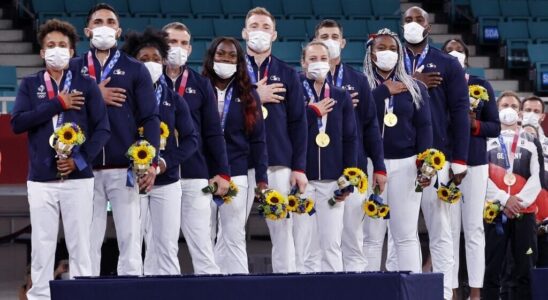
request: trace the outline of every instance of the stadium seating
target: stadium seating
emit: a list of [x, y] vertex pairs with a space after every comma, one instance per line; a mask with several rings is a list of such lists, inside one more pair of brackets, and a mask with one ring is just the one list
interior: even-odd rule
[[[126, 0], [97, 0], [97, 3], [105, 2], [112, 6], [115, 9], [119, 16], [124, 17], [126, 17], [130, 15], [129, 7], [128, 5], [128, 1]], [[44, 1], [47, 2], [48, 0]]]
[[213, 23], [211, 19], [186, 19], [181, 21], [190, 29], [193, 40], [211, 40], [211, 38], [215, 36], [214, 32]]
[[466, 73], [470, 74], [471, 75], [483, 78], [485, 78], [485, 70], [484, 68], [480, 68], [468, 67], [466, 69]]
[[371, 4], [375, 15], [382, 19], [394, 19], [399, 21], [401, 19], [400, 10], [400, 0], [371, 0]]
[[548, 20], [544, 21], [533, 21], [529, 20], [528, 25], [529, 32], [530, 36], [531, 39], [536, 40], [548, 39]]
[[12, 91], [12, 92], [16, 91], [17, 87], [16, 72], [16, 67], [12, 66], [0, 66], [0, 91], [5, 92], [7, 92]]
[[371, 0], [341, 0], [342, 10], [343, 8], [344, 15], [352, 19], [373, 19], [374, 14], [371, 7]]
[[251, 1], [249, 0], [239, 0], [235, 1], [222, 1], [222, 10], [224, 14], [225, 15], [230, 18], [245, 18], [245, 17], [247, 13], [251, 8]]
[[341, 20], [340, 23], [343, 28], [343, 34], [344, 38], [348, 41], [367, 41], [369, 34], [371, 33], [368, 28], [367, 22], [364, 20]]
[[402, 29], [399, 20], [367, 20], [367, 26], [369, 30], [370, 33], [375, 33], [379, 30], [383, 28], [387, 28], [394, 32], [398, 33], [401, 37], [402, 31], [401, 33]]
[[286, 62], [294, 65], [299, 64], [300, 60], [299, 54], [301, 53], [302, 49], [302, 43], [293, 41], [287, 42], [280, 41], [274, 44], [272, 49], [273, 55]]
[[548, 17], [548, 1], [534, 1], [534, 0], [528, 2], [530, 14], [531, 17]]
[[546, 93], [548, 92], [548, 61], [544, 61], [546, 62], [538, 62], [535, 64], [536, 76], [535, 81], [535, 89], [537, 92]]
[[35, 12], [37, 12], [38, 19], [42, 20], [43, 19], [55, 17], [61, 17], [66, 15], [65, 12], [64, 0], [51, 0], [47, 1], [39, 0], [32, 0], [32, 5]]
[[171, 0], [160, 0], [160, 12], [168, 18], [173, 18], [177, 17], [182, 18], [187, 18], [192, 16], [192, 12], [190, 2], [190, 0], [179, 0], [175, 1]]
[[311, 0], [301, 0], [297, 1], [293, 0], [282, 0], [284, 10], [284, 14], [290, 19], [295, 18], [300, 18], [309, 19], [314, 18]]
[[340, 1], [326, 0], [312, 0], [312, 5], [315, 16], [320, 19], [329, 18], [335, 19], [339, 19], [344, 18]]
[[271, 14], [277, 18], [280, 18], [285, 17], [284, 14], [283, 10], [282, 3], [281, 1], [263, 0], [252, 0], [252, 6], [255, 7], [265, 7]]
[[149, 18], [145, 18], [125, 17], [121, 17], [120, 20], [120, 24], [126, 33], [132, 31], [142, 31], [148, 27], [150, 23], [150, 22]]
[[[72, 17], [83, 16], [87, 16], [89, 9], [97, 2], [94, 0], [77, 0], [79, 1], [71, 0], [65, 0], [64, 3], [65, 9], [67, 14]], [[49, 2], [47, 1], [42, 1], [45, 2]]]
[[138, 17], [161, 17], [161, 9], [159, 1], [139, 0], [132, 0], [128, 2], [129, 6], [129, 10], [133, 16]]
[[193, 13], [196, 17], [203, 18], [221, 18], [223, 15], [223, 13], [220, 0], [191, 0], [191, 6]]
[[215, 34], [215, 36], [226, 36], [233, 37], [240, 40], [242, 39], [242, 30], [244, 26], [244, 21], [240, 19], [213, 19], [213, 23]]
[[278, 40], [289, 41], [302, 41], [306, 40], [308, 36], [306, 28], [305, 21], [301, 19], [295, 19], [293, 20], [285, 20], [276, 24], [276, 30], [278, 34]]
[[76, 29], [80, 40], [82, 40], [86, 38], [84, 33], [84, 29], [86, 26], [85, 22], [87, 18], [83, 17], [62, 17], [61, 20], [68, 22], [73, 25]]
[[529, 15], [529, 11], [528, 2], [525, 0], [500, 0], [499, 2], [501, 15], [507, 17], [528, 17]]

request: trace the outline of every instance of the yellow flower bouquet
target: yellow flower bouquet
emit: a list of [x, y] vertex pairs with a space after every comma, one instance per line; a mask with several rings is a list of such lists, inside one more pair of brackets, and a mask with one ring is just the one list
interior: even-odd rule
[[[144, 140], [139, 140], [132, 144], [129, 148], [126, 155], [130, 159], [133, 172], [137, 177], [141, 177], [145, 175], [152, 164], [154, 159], [156, 155], [156, 150], [148, 141]], [[133, 187], [133, 182], [128, 185]]]
[[299, 188], [294, 187], [291, 192], [288, 196], [287, 210], [299, 214], [304, 214], [306, 213], [312, 216], [315, 212], [315, 205], [314, 201], [310, 198], [302, 197], [298, 189]]
[[437, 195], [440, 200], [448, 203], [453, 204], [459, 201], [462, 197], [462, 193], [458, 187], [451, 181], [446, 185], [442, 184], [441, 185], [437, 191]]
[[288, 217], [288, 199], [281, 194], [277, 191], [273, 189], [267, 189], [262, 191], [257, 189], [256, 188], [255, 192], [259, 202], [258, 210], [261, 215], [267, 219], [273, 220], [277, 220], [284, 219]]
[[213, 201], [219, 206], [223, 204], [227, 204], [231, 203], [233, 198], [238, 194], [239, 190], [237, 185], [231, 180], [230, 180], [229, 184], [229, 188], [226, 194], [223, 196], [213, 195], [217, 192], [218, 186], [217, 188], [217, 184], [211, 184], [203, 188], [202, 187], [202, 192], [205, 193], [211, 193], [213, 196]]
[[[67, 122], [64, 123], [56, 129], [50, 138], [50, 146], [55, 150], [56, 154], [55, 158], [60, 159], [66, 159], [72, 156], [76, 165], [79, 170], [83, 170], [88, 165], [79, 153], [79, 148], [86, 140], [85, 136], [81, 128], [75, 122]], [[59, 175], [63, 181], [64, 177]]]
[[489, 101], [489, 96], [486, 88], [480, 85], [470, 85], [469, 88], [470, 109], [471, 111], [475, 111], [475, 110], [482, 105], [482, 101]]
[[486, 201], [484, 206], [483, 217], [484, 221], [488, 224], [492, 224], [500, 213], [502, 212], [503, 208], [500, 202], [498, 201]]
[[367, 199], [363, 202], [362, 207], [364, 214], [372, 218], [377, 219], [377, 218], [388, 219], [390, 218], [390, 208], [388, 204], [384, 204], [384, 200], [380, 196], [380, 191], [377, 185], [374, 190], [374, 193], [370, 195], [369, 199]]
[[328, 200], [329, 206], [334, 206], [337, 202], [334, 198], [342, 195], [346, 193], [352, 193], [354, 190], [354, 188], [357, 188], [359, 192], [363, 194], [367, 191], [368, 181], [367, 176], [361, 169], [353, 167], [355, 168], [347, 168], [343, 170], [343, 174], [337, 181], [339, 189], [334, 192], [334, 197]]
[[170, 132], [169, 128], [165, 122], [161, 122], [160, 125], [160, 142], [159, 149], [164, 151], [167, 143], [167, 139], [169, 136]]
[[[419, 173], [417, 177], [417, 181], [424, 178], [429, 179], [433, 178], [437, 173], [437, 171], [441, 170], [445, 163], [445, 155], [440, 151], [434, 148], [430, 148], [419, 154], [417, 158], [417, 165]], [[417, 182], [415, 192], [422, 192], [423, 188]]]

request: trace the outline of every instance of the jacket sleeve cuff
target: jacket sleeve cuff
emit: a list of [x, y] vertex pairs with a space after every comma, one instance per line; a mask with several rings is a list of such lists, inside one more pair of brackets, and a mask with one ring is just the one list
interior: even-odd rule
[[309, 105], [309, 108], [313, 110], [317, 116], [318, 117], [322, 117], [320, 110], [314, 105]]
[[225, 174], [218, 174], [220, 177], [228, 181], [232, 180], [231, 179], [231, 177], [229, 175]]
[[305, 174], [305, 171], [298, 169], [292, 170], [294, 172], [298, 172], [304, 174]]
[[374, 174], [377, 174], [386, 176], [387, 174], [387, 172], [383, 170], [378, 170], [374, 171]]
[[63, 110], [67, 110], [67, 106], [63, 99], [58, 95], [57, 97], [56, 97], [59, 102], [61, 105], [63, 109]]
[[475, 122], [475, 130], [472, 131], [472, 135], [475, 136], [479, 136], [481, 128], [481, 122], [478, 120], [473, 121]]

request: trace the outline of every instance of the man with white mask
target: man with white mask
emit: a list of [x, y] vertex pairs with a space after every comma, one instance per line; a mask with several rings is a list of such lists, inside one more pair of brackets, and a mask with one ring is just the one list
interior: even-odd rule
[[[246, 60], [248, 72], [252, 81], [256, 86], [262, 105], [262, 111], [266, 126], [266, 138], [269, 164], [268, 173], [269, 186], [285, 195], [289, 194], [292, 187], [296, 186], [303, 193], [307, 184], [307, 179], [304, 172], [306, 168], [306, 150], [307, 132], [305, 108], [303, 94], [296, 71], [291, 67], [271, 54], [272, 43], [277, 37], [274, 18], [265, 8], [255, 7], [248, 12], [242, 32], [242, 37], [246, 40], [247, 50]], [[293, 236], [293, 218], [288, 218], [283, 220], [266, 220], [270, 233], [273, 246], [272, 251], [272, 266], [274, 272], [295, 272], [295, 250]], [[254, 197], [255, 178], [253, 168], [249, 173], [248, 216], [251, 209]]]
[[[366, 76], [344, 63], [341, 54], [346, 44], [343, 34], [343, 27], [335, 20], [326, 19], [317, 24], [315, 32], [315, 39], [321, 41], [328, 47], [330, 58], [330, 71], [327, 79], [333, 84], [348, 91], [353, 101], [359, 140], [358, 147], [358, 167], [367, 173], [368, 168], [368, 157], [371, 158], [373, 174], [368, 174], [372, 181], [372, 186], [378, 186], [382, 194], [387, 180], [383, 152], [383, 145], [378, 124], [376, 108]], [[355, 191], [345, 201], [344, 226], [342, 240], [342, 252], [345, 271], [364, 271], [367, 263], [362, 250], [363, 242], [363, 230], [362, 226], [363, 214], [361, 206], [366, 195]], [[390, 84], [400, 87], [402, 83], [390, 81], [386, 84]]]
[[452, 282], [453, 252], [450, 216], [450, 204], [439, 200], [437, 196], [437, 187], [441, 184], [447, 184], [451, 178], [455, 184], [459, 185], [466, 174], [470, 133], [468, 88], [463, 69], [457, 59], [439, 50], [428, 45], [428, 35], [431, 29], [426, 11], [419, 7], [411, 7], [405, 12], [403, 17], [405, 46], [404, 57], [406, 72], [427, 85], [430, 96], [433, 134], [433, 147], [441, 151], [445, 154], [448, 163], [439, 171], [429, 187], [424, 189], [421, 206], [430, 238], [430, 249], [432, 257], [433, 271], [444, 273], [444, 299], [452, 299]]
[[485, 225], [486, 246], [485, 251], [486, 266], [482, 294], [482, 298], [488, 300], [501, 298], [501, 278], [505, 272], [504, 263], [508, 258], [506, 254], [511, 252], [512, 260], [510, 271], [510, 299], [531, 299], [530, 276], [530, 270], [535, 267], [537, 256], [537, 243], [535, 214], [538, 208], [534, 202], [541, 189], [539, 155], [533, 136], [527, 133], [518, 125], [520, 101], [518, 96], [512, 92], [503, 92], [498, 98], [497, 103], [501, 125], [501, 134], [496, 138], [489, 139], [487, 143], [489, 166], [489, 174], [486, 201], [498, 201], [502, 205], [501, 220]]
[[137, 127], [144, 127], [144, 138], [158, 150], [160, 135], [160, 127], [157, 102], [150, 100], [156, 98], [150, 74], [144, 65], [116, 48], [116, 41], [121, 33], [118, 16], [110, 5], [102, 3], [92, 8], [88, 14], [85, 33], [91, 40], [91, 49], [84, 56], [71, 60], [71, 69], [94, 78], [98, 84], [106, 104], [113, 135], [93, 164], [95, 178], [94, 199], [94, 211], [92, 223], [91, 255], [93, 276], [100, 275], [101, 248], [105, 233], [107, 217], [107, 200], [111, 203], [116, 228], [118, 245], [120, 253], [117, 270], [119, 275], [142, 275], [142, 268], [140, 226], [140, 205], [139, 190], [147, 192], [153, 187], [156, 175], [159, 170], [157, 157], [145, 176], [140, 177], [133, 185], [129, 177], [129, 160], [126, 156], [127, 150], [138, 138]]
[[[166, 25], [162, 29], [167, 35], [167, 40], [170, 47], [167, 58], [164, 73], [168, 87], [183, 97], [190, 109], [195, 128], [198, 132], [199, 146], [197, 151], [188, 159], [180, 170], [182, 191], [181, 228], [191, 255], [195, 274], [213, 274], [221, 272], [215, 262], [212, 242], [209, 236], [211, 232], [211, 211], [212, 195], [203, 193], [201, 189], [208, 185], [208, 180], [218, 186], [217, 195], [224, 195], [227, 191], [230, 178], [224, 137], [221, 128], [214, 91], [209, 80], [185, 64], [188, 58], [192, 53], [191, 36], [190, 29], [182, 23], [174, 22]], [[208, 169], [209, 163], [217, 166], [219, 174], [209, 174]], [[154, 244], [147, 248], [147, 253], [153, 253]], [[206, 152], [210, 154], [212, 162], [206, 161]]]
[[[29, 145], [29, 171], [27, 185], [30, 217], [32, 228], [31, 241], [32, 245], [31, 266], [32, 287], [27, 293], [28, 299], [50, 299], [49, 281], [53, 279], [54, 262], [59, 228], [59, 219], [61, 215], [69, 257], [70, 277], [92, 275], [92, 271], [89, 250], [91, 221], [93, 210], [93, 182], [92, 161], [98, 154], [110, 136], [109, 122], [106, 108], [97, 84], [92, 80], [68, 68], [70, 58], [74, 53], [77, 37], [75, 28], [70, 24], [54, 19], [46, 22], [38, 31], [38, 41], [41, 47], [40, 54], [46, 65], [45, 69], [24, 78], [21, 83], [15, 101], [11, 122], [13, 130], [16, 134], [27, 133]], [[56, 158], [56, 152], [53, 148], [53, 133], [67, 123], [73, 123], [79, 126], [83, 133], [86, 141], [80, 146], [75, 146], [68, 158]], [[61, 134], [65, 140], [67, 135]]]
[[522, 125], [531, 125], [535, 127], [539, 132], [539, 139], [543, 146], [544, 152], [548, 151], [547, 147], [548, 142], [545, 135], [544, 131], [542, 127], [542, 122], [544, 121], [546, 114], [544, 111], [545, 109], [545, 104], [541, 98], [537, 96], [531, 96], [523, 99], [522, 104], [521, 102]]

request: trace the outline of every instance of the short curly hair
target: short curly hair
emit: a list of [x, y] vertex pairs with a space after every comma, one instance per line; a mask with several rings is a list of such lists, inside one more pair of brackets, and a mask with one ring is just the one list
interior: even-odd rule
[[76, 46], [76, 42], [78, 38], [77, 32], [74, 26], [67, 22], [56, 19], [52, 19], [40, 26], [37, 35], [37, 39], [39, 44], [42, 49], [43, 45], [43, 41], [47, 34], [57, 31], [69, 38], [70, 48], [75, 50]]
[[121, 50], [133, 57], [136, 57], [140, 50], [146, 47], [152, 47], [157, 48], [162, 58], [166, 58], [170, 47], [167, 42], [167, 33], [151, 28], [147, 28], [143, 33], [135, 32], [134, 31], [130, 32], [126, 35], [124, 44]]

